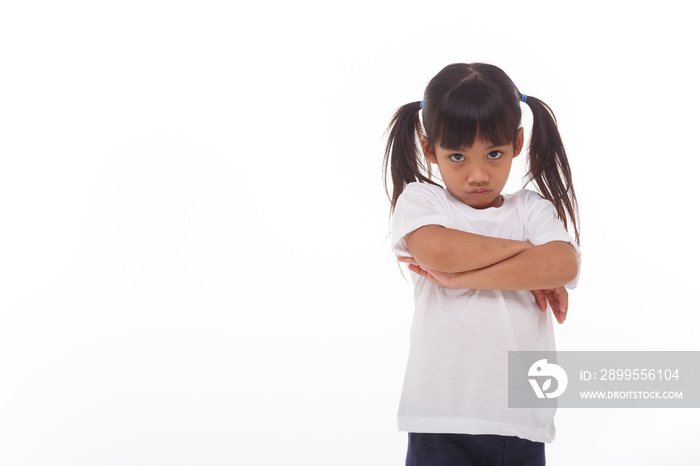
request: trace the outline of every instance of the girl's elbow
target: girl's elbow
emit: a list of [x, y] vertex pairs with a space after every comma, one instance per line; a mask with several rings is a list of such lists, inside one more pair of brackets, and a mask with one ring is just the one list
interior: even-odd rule
[[413, 256], [421, 266], [427, 269], [450, 273], [456, 273], [462, 271], [454, 267], [453, 262], [454, 256], [452, 252], [439, 247], [425, 248]]
[[554, 253], [549, 258], [549, 262], [548, 266], [550, 277], [559, 286], [563, 286], [574, 281], [578, 275], [579, 267], [578, 258], [576, 252], [570, 244], [566, 243], [553, 243], [552, 247], [555, 248]]
[[573, 263], [567, 264], [562, 273], [562, 280], [564, 283], [564, 285], [568, 284], [574, 281], [578, 274], [578, 261], [574, 261]]
[[570, 252], [572, 253], [567, 254], [563, 259], [560, 264], [560, 278], [565, 285], [574, 281], [578, 275], [579, 269], [579, 265], [578, 258], [574, 250]]

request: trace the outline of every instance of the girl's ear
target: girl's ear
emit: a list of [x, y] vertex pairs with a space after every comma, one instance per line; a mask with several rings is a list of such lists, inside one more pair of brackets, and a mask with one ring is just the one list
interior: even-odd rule
[[524, 131], [522, 127], [518, 130], [516, 137], [514, 149], [514, 154], [513, 156], [514, 158], [518, 156], [522, 150], [524, 143]]
[[429, 139], [426, 137], [421, 135], [419, 138], [424, 154], [426, 158], [429, 162], [434, 164], [437, 163], [435, 153], [432, 147], [431, 147]]

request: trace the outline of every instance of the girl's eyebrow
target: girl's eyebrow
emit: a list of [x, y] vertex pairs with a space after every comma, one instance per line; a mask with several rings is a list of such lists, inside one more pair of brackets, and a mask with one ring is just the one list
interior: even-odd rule
[[[509, 145], [507, 144], [495, 144], [485, 148], [485, 150], [490, 150], [488, 151], [498, 148], [506, 147]], [[461, 152], [465, 151], [464, 147], [458, 148], [456, 148], [442, 147], [447, 151]]]

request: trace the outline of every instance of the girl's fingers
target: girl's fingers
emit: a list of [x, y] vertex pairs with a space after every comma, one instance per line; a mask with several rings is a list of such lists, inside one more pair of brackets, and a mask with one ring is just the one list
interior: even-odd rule
[[554, 313], [554, 314], [557, 320], [560, 324], [563, 324], [566, 319], [567, 313], [566, 311], [558, 311]]
[[532, 290], [532, 294], [534, 295], [536, 302], [540, 308], [541, 312], [546, 312], [547, 308], [547, 300], [543, 291], [544, 290]]
[[554, 311], [558, 311], [559, 309], [557, 297], [555, 293], [554, 293], [552, 289], [547, 289], [549, 290], [544, 290], [544, 292], [547, 298], [550, 308]]
[[424, 275], [424, 272], [422, 268], [421, 268], [417, 265], [410, 263], [409, 263], [408, 267], [410, 271], [422, 275]]
[[397, 255], [397, 259], [401, 262], [409, 264], [418, 265], [418, 264], [413, 257], [403, 256], [401, 256]]
[[546, 311], [548, 303], [551, 308], [554, 316], [559, 323], [563, 323], [566, 319], [568, 308], [568, 291], [563, 287], [558, 287], [560, 288], [541, 290], [533, 290], [531, 291], [541, 311]]
[[557, 295], [558, 307], [557, 306], [558, 312], [555, 314], [559, 323], [562, 324], [566, 320], [568, 309], [568, 291], [563, 287], [559, 287], [552, 291]]
[[565, 288], [561, 287], [563, 288], [558, 289], [559, 291], [559, 297], [560, 309], [564, 314], [565, 316], [568, 309], [568, 293]]

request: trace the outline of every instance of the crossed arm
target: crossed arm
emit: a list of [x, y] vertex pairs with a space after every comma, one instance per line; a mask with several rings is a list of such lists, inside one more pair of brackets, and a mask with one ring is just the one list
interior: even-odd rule
[[484, 236], [428, 224], [410, 233], [404, 238], [413, 258], [399, 258], [409, 264], [410, 270], [423, 276], [439, 285], [452, 288], [515, 290], [531, 290], [542, 310], [546, 310], [546, 300], [550, 302], [556, 318], [561, 323], [565, 320], [568, 303], [568, 292], [562, 287], [575, 279], [578, 272], [578, 260], [574, 249], [568, 242], [556, 241], [534, 247], [526, 242]]

